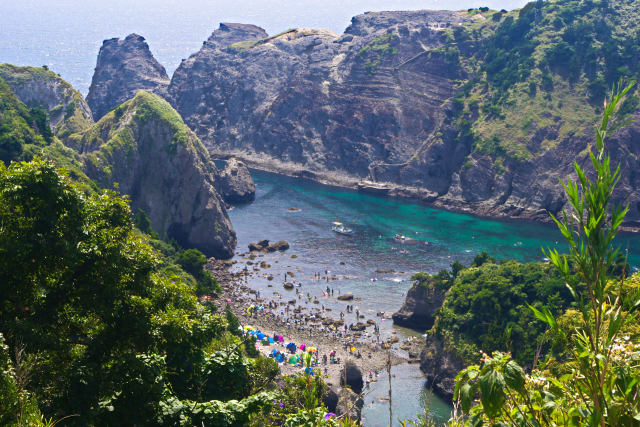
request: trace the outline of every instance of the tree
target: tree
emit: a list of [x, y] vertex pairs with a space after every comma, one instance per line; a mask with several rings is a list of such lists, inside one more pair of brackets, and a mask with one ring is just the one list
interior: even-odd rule
[[[565, 330], [549, 310], [532, 308], [535, 316], [547, 324], [551, 332], [566, 339], [569, 345], [569, 358], [560, 366], [549, 366], [546, 376], [536, 369], [529, 376], [506, 354], [494, 353], [493, 357], [484, 354], [481, 366], [471, 366], [458, 374], [454, 396], [463, 411], [470, 414], [468, 425], [503, 423], [519, 425], [636, 425], [640, 419], [640, 403], [637, 398], [640, 388], [640, 346], [621, 335], [627, 325], [633, 325], [637, 320], [636, 312], [640, 304], [637, 292], [624, 292], [624, 277], [611, 277], [610, 273], [619, 261], [619, 251], [612, 243], [627, 212], [627, 207], [610, 206], [612, 195], [620, 176], [619, 165], [612, 173], [609, 156], [605, 152], [605, 141], [609, 122], [614, 116], [618, 103], [632, 87], [633, 83], [622, 89], [620, 84], [605, 108], [601, 124], [596, 133], [595, 153], [590, 150], [589, 155], [593, 169], [593, 181], [578, 164], [574, 163], [577, 181], [569, 179], [564, 186], [572, 212], [563, 211], [562, 219], [553, 218], [569, 245], [569, 254], [561, 255], [554, 249], [546, 252], [552, 263], [564, 276], [579, 313], [573, 330]], [[472, 402], [479, 395], [479, 403], [472, 408]], [[570, 266], [574, 267], [577, 274], [572, 273]]]

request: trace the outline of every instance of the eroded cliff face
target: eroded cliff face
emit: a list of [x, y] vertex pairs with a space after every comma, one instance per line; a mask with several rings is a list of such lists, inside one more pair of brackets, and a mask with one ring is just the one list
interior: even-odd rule
[[174, 75], [169, 90], [170, 101], [213, 153], [242, 153], [243, 157], [257, 162], [295, 164], [313, 171], [339, 171], [356, 179], [367, 178], [373, 163], [404, 163], [422, 150], [428, 137], [442, 122], [441, 107], [453, 93], [452, 79], [457, 78], [457, 71], [448, 66], [441, 54], [429, 52], [443, 45], [438, 28], [463, 20], [455, 13], [425, 12], [395, 12], [358, 16], [342, 37], [328, 30], [296, 29], [269, 38], [258, 30], [243, 42], [230, 42], [242, 36], [228, 37], [237, 32], [236, 28], [226, 25], [215, 31], [199, 52], [183, 62]]
[[59, 76], [53, 72], [41, 67], [20, 67], [9, 64], [0, 64], [0, 77], [7, 83], [18, 99], [30, 108], [40, 108], [48, 112], [52, 131], [64, 142], [70, 142], [72, 134], [83, 131], [90, 127], [93, 123], [91, 111], [81, 94]]
[[[588, 162], [586, 148], [591, 139], [591, 122], [568, 134], [560, 134], [559, 125], [533, 126], [526, 148], [533, 154], [528, 160], [500, 160], [474, 149], [474, 141], [454, 125], [455, 107], [451, 104], [461, 82], [471, 78], [449, 54], [445, 32], [471, 19], [463, 13], [419, 11], [370, 13], [354, 17], [344, 34], [340, 36], [324, 30], [298, 29], [268, 38], [258, 30], [248, 34], [226, 24], [215, 31], [199, 52], [184, 61], [174, 74], [168, 90], [169, 99], [215, 156], [236, 156], [259, 168], [341, 184], [356, 185], [362, 190], [393, 196], [413, 198], [446, 208], [494, 217], [520, 218], [549, 221], [549, 212], [557, 215], [567, 202], [558, 179], [572, 175], [574, 161]], [[637, 145], [638, 124], [618, 130], [608, 145], [613, 158], [623, 163], [623, 177], [616, 196], [618, 201], [631, 201], [626, 226], [640, 227], [640, 191], [637, 180], [638, 156], [626, 156], [622, 153], [639, 153]]]
[[149, 216], [153, 229], [164, 239], [174, 239], [185, 248], [197, 248], [206, 255], [218, 258], [228, 258], [232, 256], [236, 243], [236, 236], [228, 217], [224, 204], [215, 189], [215, 175], [217, 171], [206, 150], [197, 137], [182, 121], [178, 114], [168, 103], [158, 96], [141, 90], [134, 98], [119, 106], [105, 116], [92, 128], [83, 135], [79, 148], [83, 156], [86, 174], [105, 188], [112, 188], [117, 185], [118, 191], [130, 196], [132, 210], [143, 209]]
[[146, 90], [163, 95], [169, 83], [169, 79], [164, 67], [156, 61], [143, 37], [136, 34], [130, 34], [123, 40], [115, 38], [104, 41], [99, 53], [94, 74], [87, 99], [95, 120], [99, 120], [112, 108], [134, 97], [138, 90]]
[[[463, 85], [481, 75], [461, 64], [451, 33], [485, 17], [461, 12], [414, 11], [369, 13], [355, 17], [342, 36], [326, 30], [294, 29], [270, 37], [259, 27], [243, 24], [221, 24], [197, 53], [182, 62], [164, 94], [215, 157], [227, 158], [235, 156], [251, 166], [388, 195], [413, 198], [446, 208], [494, 217], [520, 218], [549, 221], [549, 212], [557, 215], [567, 202], [559, 181], [573, 174], [573, 161], [588, 162], [587, 147], [592, 140], [595, 114], [569, 123], [554, 106], [526, 123], [528, 135], [513, 145], [527, 155], [520, 157], [486, 152], [486, 140], [479, 146], [477, 138], [460, 124], [461, 117], [476, 127], [482, 111], [461, 113], [454, 100]], [[615, 200], [631, 203], [626, 226], [640, 228], [640, 177], [634, 172], [640, 168], [638, 111], [634, 120], [613, 133], [607, 146], [614, 160], [622, 163], [623, 174]], [[115, 94], [123, 89], [107, 80], [106, 84]], [[101, 78], [94, 77], [95, 88], [102, 87]], [[505, 134], [514, 124], [504, 123]], [[133, 91], [134, 83], [123, 88]]]

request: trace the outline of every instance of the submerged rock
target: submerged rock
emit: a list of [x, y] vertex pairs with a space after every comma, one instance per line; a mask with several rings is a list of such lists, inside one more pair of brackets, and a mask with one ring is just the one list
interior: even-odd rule
[[338, 300], [345, 301], [349, 301], [354, 299], [354, 297], [352, 293], [344, 293], [346, 294], [339, 295], [337, 298]]
[[112, 108], [134, 97], [139, 90], [147, 90], [161, 95], [165, 94], [170, 81], [165, 69], [153, 56], [144, 38], [136, 34], [130, 34], [123, 40], [116, 38], [105, 40], [99, 52], [96, 66], [87, 99], [95, 120], [99, 120]]

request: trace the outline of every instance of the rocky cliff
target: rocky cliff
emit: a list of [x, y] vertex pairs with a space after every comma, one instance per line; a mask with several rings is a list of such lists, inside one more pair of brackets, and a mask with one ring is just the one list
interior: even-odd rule
[[[474, 9], [458, 12], [378, 12], [356, 16], [342, 36], [326, 30], [294, 29], [270, 36], [257, 26], [222, 23], [197, 53], [183, 61], [172, 77], [166, 96], [215, 157], [237, 156], [253, 167], [300, 176], [394, 196], [410, 197], [447, 208], [489, 216], [549, 221], [548, 212], [557, 214], [567, 203], [558, 180], [571, 174], [573, 160], [584, 164], [607, 86], [619, 77], [640, 76], [636, 36], [624, 22], [640, 22], [640, 14], [630, 12], [623, 2], [616, 0], [603, 4], [588, 3], [579, 8], [567, 0], [533, 3], [520, 10], [509, 12]], [[623, 164], [623, 174], [615, 200], [631, 203], [626, 226], [640, 228], [640, 156], [638, 98], [633, 94], [624, 108], [624, 118], [614, 130], [608, 146], [614, 160]], [[621, 47], [612, 55], [604, 46], [589, 56], [580, 50], [584, 45], [597, 46], [603, 41]], [[564, 67], [558, 52], [566, 52], [577, 68]], [[600, 20], [604, 7], [611, 22]]]
[[164, 67], [155, 60], [144, 38], [136, 34], [130, 34], [123, 41], [116, 38], [105, 40], [99, 52], [94, 74], [87, 99], [95, 120], [99, 120], [112, 108], [134, 97], [138, 90], [145, 90], [157, 93], [163, 94], [170, 82]]
[[445, 297], [445, 293], [418, 281], [408, 291], [404, 302], [400, 310], [392, 315], [394, 324], [418, 330], [424, 331], [429, 329], [433, 326], [437, 310], [442, 306]]
[[427, 379], [427, 387], [439, 396], [449, 402], [452, 400], [455, 387], [455, 379], [457, 374], [467, 366], [460, 360], [453, 356], [451, 352], [446, 350], [441, 341], [433, 337], [427, 337], [426, 344], [420, 355], [420, 367]]
[[105, 116], [92, 128], [83, 135], [79, 148], [85, 159], [85, 173], [103, 187], [110, 188], [116, 185], [119, 191], [130, 196], [132, 210], [142, 209], [148, 214], [153, 228], [163, 238], [174, 239], [184, 247], [195, 247], [207, 255], [219, 258], [232, 257], [236, 242], [235, 233], [228, 218], [224, 204], [215, 190], [215, 166], [198, 138], [188, 128], [174, 109], [160, 97], [149, 92], [139, 91], [134, 98], [119, 106]]
[[227, 161], [223, 170], [218, 173], [216, 181], [216, 187], [218, 192], [226, 203], [231, 204], [247, 203], [253, 201], [255, 197], [255, 185], [248, 169], [242, 161], [232, 158]]
[[19, 67], [6, 63], [0, 65], [0, 76], [7, 84], [20, 101], [30, 108], [39, 108], [48, 112], [51, 127], [55, 134], [64, 142], [71, 142], [71, 135], [85, 130], [93, 124], [91, 111], [81, 94], [59, 76], [53, 72], [41, 67]]

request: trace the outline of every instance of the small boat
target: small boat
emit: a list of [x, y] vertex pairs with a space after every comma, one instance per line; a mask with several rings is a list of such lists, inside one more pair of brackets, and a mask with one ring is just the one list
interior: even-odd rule
[[413, 241], [414, 239], [404, 236], [406, 235], [395, 234], [394, 239], [394, 240], [404, 242], [409, 241]]
[[338, 222], [333, 222], [332, 231], [333, 231], [340, 234], [347, 235], [351, 235], [353, 234], [353, 230], [347, 227], [342, 223]]

